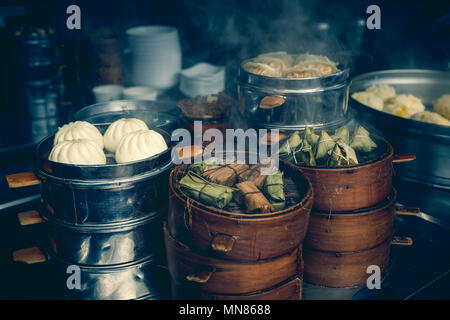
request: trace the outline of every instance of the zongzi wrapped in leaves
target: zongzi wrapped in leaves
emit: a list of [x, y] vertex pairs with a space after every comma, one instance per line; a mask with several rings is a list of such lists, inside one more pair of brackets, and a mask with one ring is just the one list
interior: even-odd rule
[[355, 151], [347, 144], [341, 139], [338, 139], [334, 147], [331, 152], [329, 160], [329, 166], [332, 167], [346, 166], [351, 165], [358, 164], [358, 160]]
[[244, 181], [236, 184], [236, 186], [242, 194], [245, 200], [246, 212], [251, 213], [265, 213], [270, 212], [275, 210], [273, 206], [259, 189], [255, 185], [252, 181]]
[[335, 146], [335, 142], [332, 137], [330, 137], [328, 133], [326, 131], [322, 130], [317, 143], [315, 146], [314, 151], [315, 160], [324, 158], [328, 156], [328, 152]]
[[310, 166], [316, 166], [316, 163], [314, 155], [312, 146], [310, 145], [305, 136], [302, 142], [296, 149], [293, 154], [293, 159], [295, 164], [304, 164]]
[[264, 185], [264, 192], [267, 198], [274, 208], [276, 212], [277, 211], [284, 209], [286, 201], [285, 200], [284, 185], [283, 176], [283, 172], [279, 171], [274, 174], [267, 176]]
[[302, 139], [299, 132], [295, 130], [295, 132], [291, 134], [287, 140], [283, 143], [279, 149], [279, 155], [281, 159], [286, 160], [293, 157], [292, 156], [293, 152], [298, 145], [302, 142]]
[[243, 164], [231, 163], [233, 164], [217, 165], [207, 165], [204, 170], [202, 177], [211, 182], [226, 186], [233, 186], [236, 182], [238, 175], [243, 172], [249, 169], [249, 167], [247, 164]]
[[305, 133], [304, 134], [307, 141], [311, 146], [313, 146], [318, 142], [319, 138], [320, 137], [316, 134], [314, 132], [313, 128], [307, 126], [305, 129]]
[[337, 141], [340, 138], [347, 144], [351, 143], [350, 142], [350, 135], [347, 126], [342, 126], [336, 130], [334, 136], [333, 134], [333, 139]]
[[370, 137], [370, 133], [363, 127], [359, 125], [355, 130], [350, 146], [351, 147], [356, 151], [366, 152], [370, 152], [375, 149], [377, 145]]
[[233, 189], [229, 187], [212, 183], [202, 178], [198, 175], [190, 171], [179, 181], [179, 185], [182, 191], [188, 196], [200, 202], [210, 205], [214, 206], [221, 209], [225, 207], [231, 200], [233, 195]]
[[240, 182], [247, 181], [251, 181], [260, 189], [262, 188], [266, 179], [266, 175], [262, 175], [261, 173], [261, 169], [264, 165], [260, 163], [252, 165], [247, 169], [248, 170], [242, 171], [238, 174], [238, 181]]

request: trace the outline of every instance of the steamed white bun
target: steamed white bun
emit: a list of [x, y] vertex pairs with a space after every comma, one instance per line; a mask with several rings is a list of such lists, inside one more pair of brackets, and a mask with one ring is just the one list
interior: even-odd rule
[[384, 104], [383, 99], [373, 93], [373, 92], [362, 91], [360, 92], [356, 92], [352, 94], [352, 98], [367, 106], [380, 111], [383, 110]]
[[84, 121], [74, 121], [76, 122], [71, 122], [60, 127], [55, 135], [54, 142], [54, 146], [63, 141], [67, 141], [83, 139], [89, 139], [93, 141], [103, 150], [103, 137], [99, 130], [95, 126], [88, 122]]
[[118, 145], [123, 136], [129, 133], [142, 130], [148, 130], [147, 124], [143, 121], [139, 119], [135, 118], [123, 118], [114, 122], [109, 126], [104, 135], [104, 145], [107, 150], [111, 152], [115, 152]]
[[433, 110], [441, 115], [447, 119], [450, 120], [450, 94], [444, 94], [436, 100], [433, 104]]
[[422, 103], [420, 99], [410, 94], [401, 94], [387, 100], [383, 109], [383, 111], [402, 117], [406, 118], [410, 118], [414, 114], [420, 112], [425, 111], [425, 107]]
[[99, 147], [99, 145], [92, 140], [88, 139], [77, 139], [75, 140], [69, 140], [63, 141], [55, 145], [52, 149], [49, 156], [49, 160], [53, 161], [67, 164], [82, 165], [101, 165], [106, 164], [106, 157], [103, 151], [103, 148]]
[[141, 130], [139, 131], [131, 132], [122, 137], [119, 144], [116, 149], [115, 158], [117, 163], [123, 163], [136, 161], [151, 157], [168, 149], [167, 145], [162, 135], [155, 131], [151, 130]]

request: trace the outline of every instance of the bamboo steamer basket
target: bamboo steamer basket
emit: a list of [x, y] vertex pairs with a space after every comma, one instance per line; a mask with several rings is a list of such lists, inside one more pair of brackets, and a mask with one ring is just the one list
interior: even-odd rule
[[359, 210], [342, 213], [312, 211], [307, 235], [305, 239], [305, 244], [309, 247], [318, 250], [334, 252], [347, 252], [364, 250], [372, 248], [383, 242], [393, 234], [393, 223], [396, 212], [395, 208], [396, 192], [394, 188], [390, 195], [382, 202], [376, 206]]
[[375, 135], [371, 135], [381, 150], [380, 155], [373, 159], [360, 164], [343, 167], [333, 168], [302, 166], [298, 166], [310, 181], [314, 190], [314, 201], [313, 208], [316, 210], [330, 212], [341, 212], [361, 209], [373, 206], [381, 202], [388, 197], [392, 189], [392, 178], [393, 168], [391, 164], [411, 161], [415, 159], [415, 155], [398, 155], [394, 156], [394, 151], [390, 143], [384, 139]]
[[225, 260], [199, 254], [183, 243], [177, 240], [170, 234], [165, 225], [164, 228], [168, 268], [172, 279], [181, 284], [188, 287], [195, 286], [205, 292], [225, 294], [245, 294], [264, 290], [272, 287], [292, 277], [302, 271], [303, 265], [301, 249], [298, 247], [288, 253], [273, 259], [246, 262]]
[[252, 261], [277, 257], [295, 249], [304, 239], [306, 235], [313, 198], [313, 192], [311, 185], [298, 168], [284, 161], [280, 161], [280, 170], [284, 172], [286, 176], [290, 176], [301, 193], [301, 200], [293, 206], [277, 212], [261, 214], [250, 214], [230, 212], [204, 205], [184, 195], [178, 187], [178, 178], [186, 167], [182, 165], [174, 168], [171, 173], [169, 180], [170, 194], [168, 220], [168, 228], [175, 238], [191, 244], [196, 248], [209, 254], [223, 259]]
[[171, 281], [172, 287], [172, 296], [174, 299], [189, 300], [196, 299], [203, 300], [301, 300], [302, 294], [302, 275], [297, 275], [292, 278], [273, 287], [268, 289], [247, 294], [235, 295], [230, 295], [215, 293], [210, 293], [199, 290], [197, 290], [181, 285], [173, 280]]
[[370, 275], [367, 272], [367, 268], [372, 265], [378, 265], [382, 273], [386, 271], [389, 264], [389, 257], [391, 237], [388, 237], [385, 241], [373, 248], [361, 251], [343, 252], [332, 252], [313, 249], [305, 246], [303, 255], [305, 263], [304, 273], [305, 281], [317, 285], [328, 287], [347, 287], [360, 285], [365, 283]]

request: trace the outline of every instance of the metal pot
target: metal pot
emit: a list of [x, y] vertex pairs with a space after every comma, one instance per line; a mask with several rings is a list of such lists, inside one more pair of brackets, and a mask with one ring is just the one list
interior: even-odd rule
[[[277, 128], [281, 130], [302, 130], [307, 125], [317, 128], [332, 128], [340, 126], [346, 122], [349, 85], [349, 70], [345, 69], [334, 74], [317, 78], [293, 79], [268, 77], [250, 73], [242, 67], [247, 61], [243, 61], [239, 70], [239, 97], [241, 108], [241, 112], [248, 120], [258, 127], [269, 128]], [[281, 101], [273, 108], [260, 107], [266, 97], [272, 97]]]
[[162, 223], [166, 216], [166, 209], [153, 213], [153, 215], [126, 222], [122, 222], [99, 225], [74, 225], [61, 222], [52, 218], [46, 210], [42, 209], [41, 214], [44, 218], [48, 226], [48, 239], [50, 251], [59, 258], [74, 264], [90, 266], [109, 265], [120, 264], [142, 259], [146, 257], [154, 257], [164, 255], [164, 247], [162, 229]]
[[[158, 128], [151, 128], [163, 135], [168, 146], [167, 150], [159, 155], [135, 162], [120, 164], [110, 163], [106, 165], [82, 166], [59, 163], [48, 160], [48, 155], [53, 145], [54, 136], [50, 136], [41, 141], [37, 148], [36, 174], [42, 180], [41, 187], [41, 197], [43, 206], [51, 213], [53, 219], [72, 224], [101, 224], [119, 222], [151, 215], [165, 208], [168, 202], [168, 177], [172, 164], [170, 151], [171, 147], [170, 137], [168, 133]], [[98, 125], [101, 132], [106, 131], [107, 125]]]
[[[392, 144], [397, 153], [403, 154], [410, 153], [416, 155], [416, 160], [405, 164], [395, 170], [396, 175], [418, 183], [447, 190], [450, 190], [450, 167], [447, 162], [450, 157], [450, 127], [437, 125], [403, 118], [377, 110], [364, 105], [353, 99], [350, 99], [350, 106], [355, 112], [358, 120], [376, 128], [381, 131], [383, 136]], [[387, 70], [364, 74], [356, 77], [352, 81], [350, 93], [362, 91], [372, 85], [379, 84], [386, 84], [395, 88], [397, 93], [406, 93], [419, 97], [426, 106], [430, 106], [439, 96], [450, 92], [450, 73], [430, 70]]]
[[98, 267], [76, 266], [80, 268], [81, 281], [79, 289], [68, 289], [67, 282], [72, 273], [67, 273], [68, 269], [72, 264], [52, 256], [52, 265], [56, 275], [55, 280], [57, 282], [56, 286], [63, 296], [68, 299], [87, 300], [115, 300], [148, 299], [156, 300], [163, 299], [168, 299], [170, 296], [170, 277], [166, 267], [162, 266], [156, 259], [148, 258], [133, 262], [114, 266]]
[[158, 127], [169, 133], [178, 128], [182, 117], [181, 111], [176, 105], [165, 102], [155, 101], [118, 100], [91, 105], [83, 108], [75, 114], [75, 120], [82, 120], [97, 124], [109, 124], [121, 118], [139, 118], [145, 122], [150, 126]]

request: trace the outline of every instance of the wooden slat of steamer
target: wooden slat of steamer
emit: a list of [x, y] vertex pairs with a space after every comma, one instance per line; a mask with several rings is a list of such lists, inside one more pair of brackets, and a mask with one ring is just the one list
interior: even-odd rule
[[33, 172], [24, 172], [22, 173], [7, 175], [6, 178], [9, 188], [17, 188], [31, 186], [35, 185], [40, 184], [40, 181]]
[[34, 210], [30, 210], [32, 211], [27, 211], [18, 213], [18, 218], [21, 226], [24, 226], [38, 224], [43, 222], [43, 220], [40, 215], [38, 211]]
[[32, 247], [30, 248], [26, 248], [14, 251], [13, 254], [13, 261], [19, 262], [23, 262], [27, 264], [32, 264], [44, 262], [48, 261], [44, 253], [37, 247]]

